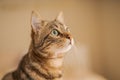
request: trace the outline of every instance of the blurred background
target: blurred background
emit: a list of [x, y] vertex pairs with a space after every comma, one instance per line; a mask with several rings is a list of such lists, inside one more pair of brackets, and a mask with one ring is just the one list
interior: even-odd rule
[[65, 59], [64, 66], [64, 80], [120, 80], [120, 1], [118, 0], [0, 0], [0, 78], [6, 73], [16, 68], [21, 58], [28, 50], [31, 38], [30, 37], [30, 29], [31, 31], [30, 21], [31, 11], [34, 10], [40, 11], [39, 12], [43, 19], [52, 20], [53, 20], [60, 11], [63, 11], [65, 19], [65, 23], [70, 27], [71, 31], [76, 43], [72, 50], [68, 53]]

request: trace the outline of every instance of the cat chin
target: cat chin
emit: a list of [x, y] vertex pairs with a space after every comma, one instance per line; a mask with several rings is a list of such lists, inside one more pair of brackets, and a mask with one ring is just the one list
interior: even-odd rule
[[56, 54], [63, 53], [67, 52], [71, 49], [72, 45], [67, 45], [69, 46], [66, 46], [62, 48], [55, 51]]
[[66, 40], [66, 43], [64, 47], [60, 48], [55, 51], [56, 54], [68, 52], [71, 48], [74, 43], [74, 42], [73, 38], [70, 42], [70, 40]]
[[64, 45], [64, 46], [58, 48], [55, 46], [51, 47], [49, 51], [55, 53], [55, 55], [67, 52], [70, 50], [74, 42], [72, 39], [71, 41], [67, 39], [65, 44]]

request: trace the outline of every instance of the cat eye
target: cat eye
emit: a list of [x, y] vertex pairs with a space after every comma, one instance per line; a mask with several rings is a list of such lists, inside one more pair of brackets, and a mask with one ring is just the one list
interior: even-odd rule
[[56, 36], [60, 35], [59, 34], [58, 30], [54, 29], [53, 29], [51, 33], [52, 35]]

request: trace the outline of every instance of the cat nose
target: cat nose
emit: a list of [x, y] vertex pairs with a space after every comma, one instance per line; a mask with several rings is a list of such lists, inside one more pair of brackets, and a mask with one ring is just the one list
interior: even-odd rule
[[69, 39], [71, 39], [71, 36], [68, 34], [66, 34], [66, 38]]
[[70, 44], [72, 44], [73, 46], [74, 42], [74, 41], [71, 35], [67, 34], [66, 33], [66, 38], [70, 40]]
[[67, 34], [66, 37], [67, 39], [71, 39], [70, 35]]

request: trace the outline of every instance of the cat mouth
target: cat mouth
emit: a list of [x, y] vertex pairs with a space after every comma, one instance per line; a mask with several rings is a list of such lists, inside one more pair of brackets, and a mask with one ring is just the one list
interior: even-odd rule
[[71, 38], [69, 44], [72, 45], [74, 44], [74, 40], [72, 39]]

